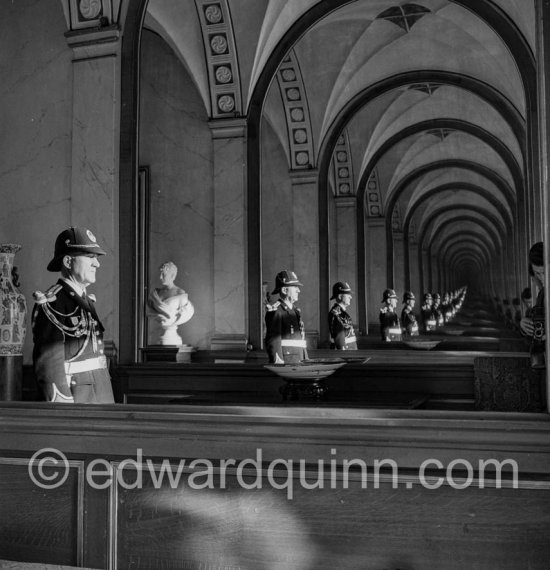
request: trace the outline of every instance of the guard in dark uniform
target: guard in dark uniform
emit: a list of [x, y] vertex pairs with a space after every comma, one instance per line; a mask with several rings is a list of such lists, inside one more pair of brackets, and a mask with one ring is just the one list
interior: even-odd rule
[[40, 388], [45, 399], [50, 402], [81, 403], [113, 403], [114, 399], [103, 344], [103, 328], [95, 308], [95, 296], [86, 293], [87, 286], [95, 281], [96, 270], [99, 266], [98, 256], [105, 255], [91, 231], [83, 228], [72, 227], [60, 233], [56, 241], [54, 256], [46, 268], [53, 272], [62, 272], [59, 281], [44, 293], [37, 290], [34, 294], [36, 303], [33, 310], [32, 322], [34, 345], [33, 356], [34, 370]]
[[393, 289], [386, 289], [383, 293], [382, 305], [379, 316], [382, 342], [402, 341], [402, 333], [400, 321], [396, 311], [398, 297]]
[[330, 310], [328, 318], [329, 322], [329, 330], [331, 337], [331, 348], [339, 350], [357, 350], [357, 342], [353, 326], [352, 317], [345, 311], [350, 305], [352, 297], [352, 293], [350, 285], [345, 282], [338, 282], [333, 285], [331, 300], [336, 301]]
[[439, 293], [433, 293], [433, 312], [435, 316], [436, 320], [436, 326], [443, 326], [444, 320], [443, 314], [441, 308], [441, 297]]
[[449, 323], [452, 319], [454, 315], [453, 307], [451, 301], [451, 297], [449, 293], [445, 292], [443, 299], [442, 306], [441, 304], [441, 309], [445, 323]]
[[277, 274], [272, 295], [279, 294], [280, 298], [273, 304], [268, 306], [265, 316], [266, 331], [265, 344], [270, 363], [281, 364], [297, 363], [308, 358], [304, 324], [301, 317], [301, 311], [293, 305], [298, 299], [301, 283], [294, 272], [285, 270]]
[[415, 315], [413, 311], [415, 304], [415, 295], [411, 291], [407, 291], [404, 293], [403, 302], [404, 306], [401, 315], [401, 321], [403, 332], [406, 337], [410, 337], [419, 336], [419, 326]]
[[437, 326], [436, 316], [433, 310], [433, 299], [431, 293], [425, 293], [421, 310], [421, 316], [423, 328], [424, 332], [431, 332], [435, 330]]

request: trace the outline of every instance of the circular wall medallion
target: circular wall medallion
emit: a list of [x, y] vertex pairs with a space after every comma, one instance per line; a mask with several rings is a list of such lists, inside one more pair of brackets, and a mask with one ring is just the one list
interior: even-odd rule
[[339, 185], [339, 192], [342, 194], [347, 194], [350, 192], [350, 188], [349, 184], [344, 183]]
[[369, 196], [369, 201], [374, 202], [378, 202], [378, 195], [375, 193], [370, 193]]
[[218, 100], [218, 107], [221, 111], [226, 113], [231, 112], [233, 111], [235, 107], [235, 103], [234, 98], [230, 95], [222, 95]]
[[345, 141], [344, 136], [345, 135], [340, 135], [337, 142], [338, 145], [343, 145]]
[[309, 163], [309, 155], [307, 152], [301, 151], [303, 152], [297, 152], [295, 156], [296, 162], [298, 165], [303, 166]]
[[231, 70], [228, 66], [219, 66], [215, 72], [216, 79], [218, 83], [225, 84], [230, 82], [233, 78]]
[[346, 162], [347, 160], [347, 153], [343, 151], [339, 151], [337, 154], [337, 158], [338, 162]]
[[212, 49], [214, 53], [219, 54], [224, 54], [227, 50], [227, 41], [224, 35], [216, 35], [211, 38], [210, 43]]
[[302, 129], [299, 129], [294, 131], [294, 139], [296, 143], [301, 144], [307, 142], [307, 135], [306, 131]]
[[368, 182], [368, 188], [373, 190], [376, 189], [376, 182], [372, 180]]
[[79, 10], [81, 14], [84, 18], [89, 20], [97, 18], [101, 14], [102, 5], [101, 0], [81, 0], [79, 4]]
[[294, 108], [290, 113], [291, 119], [295, 122], [302, 122], [304, 119], [304, 113], [302, 109], [298, 108]]
[[370, 213], [375, 216], [379, 215], [379, 213], [380, 211], [378, 206], [372, 206], [370, 209]]
[[283, 78], [284, 81], [293, 81], [296, 79], [296, 75], [294, 70], [292, 69], [284, 69], [281, 74]]
[[292, 101], [296, 101], [300, 99], [300, 93], [298, 89], [293, 88], [291, 89], [286, 90], [287, 98]]
[[349, 176], [349, 169], [347, 168], [339, 168], [338, 170], [338, 174], [340, 178], [348, 178]]
[[213, 4], [206, 7], [205, 12], [205, 16], [207, 20], [210, 24], [216, 24], [222, 21], [222, 12], [219, 5]]

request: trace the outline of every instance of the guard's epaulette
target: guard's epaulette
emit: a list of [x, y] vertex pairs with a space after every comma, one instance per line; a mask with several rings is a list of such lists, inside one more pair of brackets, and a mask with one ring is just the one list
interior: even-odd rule
[[49, 302], [53, 302], [56, 298], [57, 293], [63, 288], [60, 284], [55, 284], [48, 289], [45, 293], [37, 290], [33, 294], [36, 304], [41, 305]]
[[386, 313], [388, 312], [388, 308], [386, 307], [381, 307], [380, 309], [380, 313]]
[[342, 312], [342, 308], [340, 305], [336, 304], [331, 308], [331, 312], [335, 314], [339, 314]]
[[278, 301], [273, 304], [266, 304], [266, 308], [268, 312], [274, 311], [277, 310], [281, 303], [282, 302]]

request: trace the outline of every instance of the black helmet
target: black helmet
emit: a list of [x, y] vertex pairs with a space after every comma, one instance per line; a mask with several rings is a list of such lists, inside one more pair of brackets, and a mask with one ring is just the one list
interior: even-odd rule
[[99, 245], [94, 235], [89, 229], [76, 227], [70, 227], [59, 234], [55, 242], [54, 255], [47, 267], [47, 271], [56, 272], [61, 271], [63, 257], [67, 255], [105, 255], [106, 253]]
[[413, 292], [411, 291], [406, 291], [404, 294], [403, 299], [403, 303], [404, 303], [409, 300], [415, 300], [415, 296]]
[[279, 293], [282, 287], [295, 286], [304, 286], [298, 279], [296, 274], [292, 271], [287, 270], [283, 270], [276, 275], [275, 282], [275, 288], [272, 293], [273, 294]]
[[331, 300], [336, 299], [338, 295], [343, 294], [352, 294], [352, 291], [350, 285], [346, 282], [338, 282], [333, 285], [332, 291], [332, 295]]
[[395, 291], [393, 289], [389, 289], [384, 290], [383, 295], [382, 302], [384, 302], [388, 300], [389, 299], [398, 299], [398, 298]]

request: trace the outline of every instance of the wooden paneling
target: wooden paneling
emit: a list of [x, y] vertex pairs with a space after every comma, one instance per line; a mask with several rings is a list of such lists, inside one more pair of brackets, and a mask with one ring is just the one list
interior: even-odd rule
[[[543, 414], [408, 411], [268, 406], [202, 406], [73, 405], [0, 403], [0, 533], [0, 558], [75, 565], [81, 551], [80, 564], [95, 568], [196, 569], [358, 569], [473, 570], [547, 570], [550, 550], [550, 416]], [[65, 485], [49, 492], [36, 487], [29, 479], [25, 462], [41, 447], [55, 447], [85, 470], [94, 458], [104, 459], [125, 475], [118, 485], [96, 491], [73, 468]], [[489, 481], [484, 489], [474, 480], [462, 491], [445, 484], [431, 490], [422, 485], [418, 468], [428, 458], [438, 459], [444, 467], [456, 458], [471, 463], [477, 476], [479, 459], [514, 460], [519, 468], [519, 488], [498, 489]], [[218, 468], [209, 481], [204, 474], [193, 479], [195, 488], [203, 481], [203, 489], [192, 488], [189, 463], [194, 458], [205, 459], [196, 468], [204, 473], [207, 461], [218, 467], [221, 460], [234, 459], [238, 462], [227, 470], [225, 489], [221, 486]], [[177, 468], [181, 460], [186, 461], [179, 485], [171, 485], [166, 477], [155, 489], [151, 472], [157, 477], [164, 458]], [[343, 479], [343, 459], [364, 459], [370, 478], [362, 489], [360, 472], [352, 471], [347, 489]], [[392, 459], [398, 467], [398, 487], [392, 488], [389, 469], [382, 470], [381, 482], [377, 487], [372, 475], [375, 460]], [[138, 472], [121, 468], [122, 460], [148, 458], [157, 469], [148, 471], [144, 462], [141, 485], [132, 485]], [[318, 460], [325, 460], [321, 475], [324, 488], [306, 489], [297, 470], [302, 459], [306, 468], [305, 481], [312, 485], [318, 478]], [[262, 451], [259, 463], [248, 462], [244, 480], [259, 489], [244, 490], [239, 483], [238, 461], [257, 458], [258, 449]], [[275, 489], [267, 473], [273, 460], [293, 460], [292, 480], [283, 464], [279, 463], [274, 481], [285, 488]], [[462, 465], [452, 473], [458, 485], [466, 474]], [[442, 477], [442, 469], [428, 472], [431, 477]], [[292, 499], [286, 497], [290, 479], [293, 487]]]
[[416, 483], [409, 490], [403, 480], [396, 490], [389, 481], [374, 488], [372, 481], [364, 489], [357, 480], [346, 489], [331, 489], [328, 477], [324, 489], [308, 490], [301, 487], [295, 478], [293, 498], [287, 500], [286, 491], [271, 490], [265, 474], [261, 490], [242, 491], [234, 476], [228, 476], [226, 490], [180, 488], [176, 491], [165, 485], [161, 490], [153, 488], [148, 480], [142, 490], [120, 490], [118, 497], [118, 563], [120, 568], [145, 568], [149, 570], [212, 569], [278, 568], [355, 569], [408, 568], [423, 569], [444, 568], [518, 570], [523, 568], [546, 570], [550, 547], [546, 538], [550, 527], [550, 492], [502, 489], [477, 489], [458, 490], [445, 486], [437, 490], [429, 490]]
[[[469, 399], [473, 402], [473, 361], [476, 356], [483, 353], [456, 351], [435, 352], [402, 350], [361, 350], [346, 354], [344, 358], [369, 359], [367, 363], [351, 362], [327, 378], [328, 392], [324, 402], [354, 405], [376, 405], [380, 402], [387, 406], [401, 406], [403, 401], [419, 396], [442, 395]], [[124, 395], [125, 401], [135, 403], [157, 396], [180, 403], [224, 403], [260, 403], [277, 404], [283, 400], [278, 390], [284, 383], [279, 377], [265, 368], [265, 355], [250, 354], [245, 362], [227, 360], [224, 364], [216, 363], [215, 354], [208, 360], [203, 356], [204, 361], [181, 364], [173, 362], [150, 362], [140, 365], [118, 367], [114, 374], [116, 392]], [[312, 350], [311, 358], [328, 358], [337, 356], [334, 351]]]
[[[0, 558], [38, 562], [76, 565], [80, 560], [79, 550], [82, 540], [82, 515], [80, 511], [79, 488], [79, 467], [73, 465], [68, 472], [67, 480], [58, 488], [45, 490], [37, 486], [30, 478], [27, 459], [7, 458], [0, 458]], [[62, 474], [60, 470], [44, 467], [45, 475], [53, 477]]]

